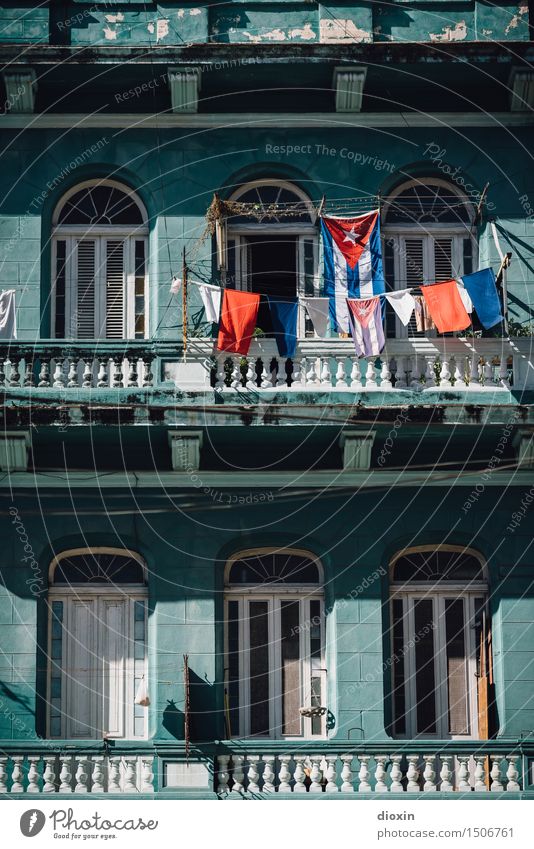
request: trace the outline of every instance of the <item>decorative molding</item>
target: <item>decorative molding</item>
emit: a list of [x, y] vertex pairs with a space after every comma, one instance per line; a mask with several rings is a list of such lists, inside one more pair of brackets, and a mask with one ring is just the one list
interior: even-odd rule
[[340, 446], [343, 450], [343, 470], [357, 470], [361, 471], [370, 469], [372, 447], [374, 443], [376, 435], [375, 431], [362, 432], [364, 431], [345, 431], [341, 434], [339, 442]]
[[522, 469], [527, 468], [534, 468], [534, 431], [521, 429], [516, 432], [513, 441], [513, 445], [516, 450], [516, 455], [518, 464]]
[[527, 112], [534, 109], [534, 71], [521, 68], [514, 68], [511, 73], [509, 82], [510, 96], [510, 108], [512, 112]]
[[6, 70], [2, 71], [3, 78], [6, 91], [6, 103], [7, 109], [11, 114], [18, 113], [34, 113], [35, 99], [37, 88], [36, 75], [34, 70], [30, 68], [28, 69]]
[[336, 112], [341, 113], [357, 113], [361, 111], [367, 68], [366, 66], [348, 67], [341, 66], [334, 69], [333, 76], [333, 87], [336, 93]]
[[201, 73], [200, 68], [190, 67], [168, 67], [168, 80], [171, 96], [172, 112], [180, 114], [187, 113], [198, 113], [198, 100], [200, 91]]
[[29, 452], [30, 446], [30, 433], [26, 431], [5, 431], [0, 433], [0, 470], [4, 472], [26, 472], [28, 467]]
[[198, 430], [189, 430], [187, 431], [169, 431], [168, 435], [169, 443], [171, 450], [171, 460], [173, 471], [186, 472], [197, 471], [200, 467], [200, 455], [203, 439], [202, 431]]

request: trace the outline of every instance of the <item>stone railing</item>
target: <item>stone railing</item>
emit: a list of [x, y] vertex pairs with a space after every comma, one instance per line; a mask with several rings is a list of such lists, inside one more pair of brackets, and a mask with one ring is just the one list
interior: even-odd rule
[[276, 793], [285, 794], [315, 794], [446, 793], [517, 793], [523, 789], [523, 754], [503, 753], [501, 744], [488, 742], [484, 743], [473, 742], [471, 749], [445, 743], [445, 748], [424, 746], [417, 742], [404, 746], [402, 752], [365, 754], [358, 750], [328, 754], [328, 743], [314, 753], [307, 753], [306, 749], [266, 754], [254, 753], [254, 747], [219, 755], [217, 759], [217, 793], [221, 796], [240, 794], [251, 796]]
[[422, 391], [521, 389], [534, 388], [534, 364], [530, 338], [512, 339], [441, 338], [435, 339], [389, 340], [381, 357], [360, 359], [355, 356], [352, 340], [302, 340], [298, 345], [295, 358], [280, 358], [273, 340], [253, 340], [248, 357], [224, 355], [214, 351], [212, 339], [191, 339], [186, 360], [181, 359], [179, 342], [98, 342], [90, 343], [43, 341], [34, 344], [19, 342], [0, 347], [0, 386], [7, 390], [67, 394], [80, 390], [168, 390], [233, 392], [247, 390], [256, 392], [285, 390], [300, 391], [388, 392], [392, 390]]
[[154, 755], [120, 755], [87, 754], [80, 750], [74, 754], [57, 752], [52, 748], [41, 754], [0, 754], [0, 794], [44, 793], [85, 794], [148, 794], [154, 792]]

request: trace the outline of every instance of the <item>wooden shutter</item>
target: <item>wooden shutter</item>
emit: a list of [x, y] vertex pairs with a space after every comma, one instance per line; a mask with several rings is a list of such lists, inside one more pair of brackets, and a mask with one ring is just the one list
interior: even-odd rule
[[95, 286], [96, 244], [95, 240], [82, 239], [77, 242], [76, 263], [76, 281], [77, 285], [75, 328], [75, 334], [79, 338], [93, 339], [95, 335], [95, 301], [96, 297]]
[[436, 238], [434, 241], [434, 281], [429, 282], [433, 282], [449, 280], [453, 277], [453, 263], [452, 258], [453, 240], [450, 238]]
[[95, 598], [82, 600], [70, 599], [69, 609], [68, 626], [63, 632], [68, 645], [63, 653], [66, 663], [66, 667], [64, 680], [66, 696], [65, 710], [66, 730], [65, 737], [88, 739], [97, 737], [97, 726], [95, 696], [96, 680], [96, 660], [97, 656], [95, 640], [98, 618]]
[[105, 337], [111, 339], [124, 338], [125, 334], [124, 311], [125, 307], [124, 240], [107, 239], [106, 243], [105, 268]]
[[99, 620], [100, 642], [99, 655], [101, 659], [101, 692], [99, 693], [101, 708], [100, 724], [102, 733], [111, 737], [120, 737], [125, 736], [125, 706], [124, 702], [125, 694], [125, 659], [127, 655], [126, 634], [126, 609], [127, 603], [123, 600], [106, 600], [102, 600]]
[[[401, 280], [397, 288], [401, 289], [419, 286], [422, 284], [425, 277], [424, 258], [424, 240], [421, 238], [410, 238], [404, 238], [404, 279]], [[417, 331], [417, 327], [414, 313], [411, 318], [407, 328], [409, 337], [418, 336], [423, 336], [424, 334]]]

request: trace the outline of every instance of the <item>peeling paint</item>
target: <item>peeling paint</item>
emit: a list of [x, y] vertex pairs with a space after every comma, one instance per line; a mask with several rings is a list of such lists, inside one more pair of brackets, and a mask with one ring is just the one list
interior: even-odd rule
[[182, 18], [185, 16], [185, 10], [183, 9], [179, 9], [177, 13], [177, 17], [181, 19]]
[[372, 42], [372, 36], [370, 32], [357, 27], [353, 20], [347, 19], [320, 19], [320, 41], [326, 43], [359, 42]]
[[294, 29], [289, 31], [288, 36], [290, 39], [313, 40], [316, 38], [316, 33], [312, 29], [310, 23], [306, 23], [303, 28], [299, 29]]
[[442, 33], [436, 34], [430, 32], [430, 42], [438, 42], [461, 41], [467, 38], [467, 26], [465, 21], [460, 21], [452, 28], [448, 26], [442, 28]]
[[527, 14], [528, 10], [528, 6], [524, 5], [518, 7], [518, 14], [514, 15], [505, 29], [505, 34], [508, 34], [511, 29], [517, 28], [517, 27], [521, 21], [523, 16]]
[[286, 33], [279, 29], [276, 29], [269, 32], [259, 35], [254, 36], [246, 31], [243, 32], [243, 35], [249, 38], [250, 42], [255, 43], [261, 43], [264, 41], [286, 41]]
[[194, 8], [189, 11], [189, 15], [192, 16], [197, 16], [202, 14], [202, 10], [199, 8]]
[[155, 28], [153, 23], [148, 23], [147, 28], [149, 33], [152, 34], [154, 33]]
[[159, 19], [156, 24], [156, 42], [163, 38], [167, 36], [169, 32], [169, 19]]
[[483, 29], [482, 32], [483, 35], [487, 37], [491, 36], [493, 34], [493, 30], [485, 29]]
[[110, 28], [112, 27], [105, 27], [103, 31], [106, 40], [115, 40], [117, 37], [117, 31], [113, 29]]
[[119, 12], [120, 13], [114, 14], [109, 14], [105, 15], [105, 19], [110, 23], [116, 23], [124, 21], [124, 14]]

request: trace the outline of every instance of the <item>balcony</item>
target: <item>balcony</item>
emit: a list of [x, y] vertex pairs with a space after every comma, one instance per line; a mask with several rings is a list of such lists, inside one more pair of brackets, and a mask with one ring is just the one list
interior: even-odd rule
[[183, 796], [194, 792], [221, 799], [282, 797], [289, 798], [355, 798], [387, 793], [416, 795], [501, 794], [508, 798], [534, 798], [534, 745], [515, 741], [393, 741], [378, 743], [337, 743], [329, 741], [309, 743], [273, 741], [229, 741], [191, 748], [187, 758], [183, 743], [160, 743], [128, 744], [110, 750], [98, 742], [88, 746], [65, 741], [36, 740], [23, 743], [12, 741], [0, 745], [0, 793], [19, 798], [28, 794], [54, 794], [60, 796], [92, 796], [137, 797], [158, 793]]
[[504, 404], [512, 391], [516, 398], [525, 390], [534, 389], [534, 362], [531, 355], [531, 338], [484, 339], [456, 338], [388, 340], [386, 349], [379, 358], [357, 359], [351, 340], [300, 340], [293, 360], [280, 357], [273, 340], [254, 339], [247, 357], [214, 353], [213, 339], [190, 339], [185, 362], [181, 354], [181, 343], [166, 341], [107, 341], [90, 342], [43, 340], [36, 343], [18, 342], [0, 347], [0, 383], [7, 396], [44, 403], [57, 400], [119, 402], [145, 397], [152, 402], [176, 393], [214, 393], [229, 403], [236, 395], [247, 394], [252, 402], [275, 393], [280, 403], [289, 403], [300, 394], [334, 393], [334, 400], [342, 394], [372, 396], [379, 393], [386, 404], [404, 396], [408, 403], [431, 403], [441, 398], [452, 401], [481, 393], [481, 403], [489, 402], [488, 393], [496, 393]]

